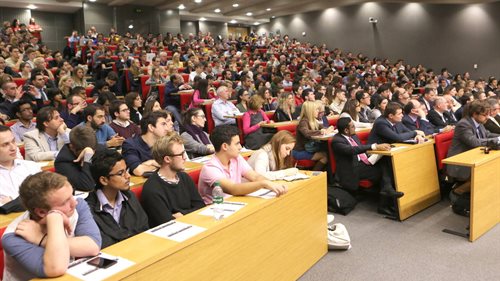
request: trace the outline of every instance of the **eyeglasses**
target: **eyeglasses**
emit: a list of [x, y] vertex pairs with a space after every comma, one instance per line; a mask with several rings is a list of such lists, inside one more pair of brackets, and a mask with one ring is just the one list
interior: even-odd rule
[[202, 115], [196, 115], [196, 117], [198, 117], [206, 119], [206, 117], [203, 113]]
[[108, 177], [117, 176], [125, 177], [128, 173], [129, 175], [129, 169], [125, 169], [127, 170], [121, 170], [114, 174], [108, 174], [107, 178]]
[[176, 154], [170, 154], [166, 156], [175, 157], [179, 157], [179, 156], [183, 158], [185, 157], [186, 150], [185, 152], [185, 150], [180, 153]]
[[127, 108], [125, 109], [119, 110], [122, 112], [128, 112], [131, 110]]

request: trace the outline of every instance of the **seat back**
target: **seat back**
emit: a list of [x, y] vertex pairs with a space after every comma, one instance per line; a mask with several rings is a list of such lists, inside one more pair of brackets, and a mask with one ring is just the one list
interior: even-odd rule
[[370, 131], [364, 131], [360, 132], [356, 133], [356, 134], [360, 140], [361, 143], [363, 144], [367, 144], [369, 135], [370, 133]]
[[280, 131], [285, 130], [291, 132], [295, 137], [296, 133], [297, 124], [291, 123], [289, 124], [277, 127], [277, 131]]
[[194, 170], [187, 171], [187, 173], [191, 178], [197, 187], [198, 185], [201, 169], [192, 169]]
[[149, 93], [150, 87], [149, 85], [146, 85], [146, 81], [149, 79], [149, 75], [144, 75], [140, 77], [140, 80], [142, 92], [142, 96], [143, 100], [146, 100], [147, 94]]
[[215, 126], [214, 121], [212, 115], [212, 103], [208, 104], [207, 104], [204, 106], [205, 110], [205, 114], [206, 116], [208, 133], [210, 134], [214, 128]]
[[141, 186], [133, 188], [131, 190], [134, 194], [140, 203], [141, 201], [141, 197], [143, 188], [142, 184]]
[[338, 119], [340, 118], [328, 118], [329, 125], [332, 125], [330, 126], [336, 127], [337, 125]]
[[452, 141], [454, 135], [454, 131], [453, 130], [448, 132], [438, 134], [434, 136], [435, 142], [435, 147], [438, 170], [442, 170], [444, 168], [444, 164], [442, 162], [443, 159], [447, 157], [448, 151]]
[[182, 93], [180, 96], [180, 101], [181, 111], [186, 111], [189, 107], [193, 98], [194, 91], [190, 93]]
[[[3, 279], [4, 263], [4, 256], [3, 247], [0, 240], [0, 280]], [[0, 239], [3, 235], [6, 229], [6, 227], [2, 227], [4, 228], [0, 228]]]
[[329, 161], [332, 174], [334, 174], [336, 170], [336, 163], [333, 151], [332, 144], [332, 138], [329, 138], [328, 141], [328, 147]]

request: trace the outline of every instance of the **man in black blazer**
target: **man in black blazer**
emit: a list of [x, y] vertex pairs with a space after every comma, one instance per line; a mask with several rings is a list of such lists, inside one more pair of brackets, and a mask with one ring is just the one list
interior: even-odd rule
[[426, 87], [424, 91], [424, 94], [419, 98], [419, 102], [423, 104], [426, 108], [428, 112], [431, 110], [432, 110], [434, 101], [437, 95], [435, 89], [430, 87]]
[[381, 150], [386, 151], [390, 150], [390, 145], [386, 143], [380, 144], [362, 145], [359, 139], [355, 133], [355, 128], [354, 124], [350, 118], [344, 117], [339, 119], [337, 125], [339, 133], [334, 136], [332, 140], [332, 147], [337, 165], [337, 169], [335, 175], [337, 179], [343, 188], [352, 191], [358, 190], [359, 185], [359, 181], [365, 179], [376, 183], [380, 182], [380, 194], [383, 196], [401, 198], [405, 193], [395, 191], [390, 177], [389, 166], [386, 159], [378, 161], [374, 165], [369, 162], [366, 153], [369, 150]]
[[[500, 142], [500, 134], [495, 134], [490, 132], [485, 129], [484, 124], [488, 119], [488, 104], [482, 101], [477, 100], [468, 105], [469, 107], [468, 112], [468, 116], [464, 116], [456, 125], [453, 139], [447, 155], [449, 157], [456, 155], [480, 146], [485, 146], [489, 142]], [[467, 181], [470, 179], [471, 171], [469, 167], [458, 166], [454, 165], [448, 165], [446, 167], [448, 175], [460, 181]]]
[[439, 129], [442, 129], [448, 126], [452, 126], [456, 123], [455, 122], [453, 118], [451, 118], [450, 114], [447, 110], [447, 102], [445, 98], [443, 97], [437, 97], [435, 100], [433, 110], [429, 111], [427, 115], [427, 120], [428, 118], [429, 122]]
[[498, 100], [495, 98], [489, 98], [487, 101], [489, 105], [489, 115], [488, 119], [484, 125], [487, 130], [493, 133], [500, 134], [500, 119], [499, 121], [500, 115], [499, 116], [500, 110], [500, 106]]
[[416, 100], [411, 100], [404, 108], [404, 115], [402, 121], [404, 126], [411, 130], [419, 130], [423, 131], [425, 135], [431, 135], [437, 133], [451, 130], [453, 128], [450, 126], [445, 129], [441, 130], [437, 128], [431, 123], [426, 119], [425, 107]]
[[368, 139], [368, 144], [379, 143], [394, 143], [414, 140], [419, 143], [424, 142], [424, 132], [420, 130], [410, 130], [401, 123], [403, 116], [401, 105], [397, 103], [392, 102], [387, 105], [383, 115], [376, 119], [374, 123]]

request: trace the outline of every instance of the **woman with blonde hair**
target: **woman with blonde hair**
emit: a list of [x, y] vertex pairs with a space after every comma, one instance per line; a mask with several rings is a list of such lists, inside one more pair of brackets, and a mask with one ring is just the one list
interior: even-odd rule
[[258, 149], [270, 140], [273, 134], [268, 133], [264, 133], [261, 125], [267, 123], [271, 122], [265, 113], [262, 109], [263, 100], [259, 95], [255, 95], [250, 98], [248, 105], [248, 111], [244, 113], [242, 117], [244, 138], [245, 138], [245, 146], [253, 150]]
[[333, 133], [333, 127], [329, 127], [328, 129], [323, 129], [323, 127], [317, 120], [319, 113], [319, 109], [314, 101], [307, 101], [302, 104], [302, 106], [299, 123], [297, 127], [296, 138], [296, 143], [292, 153], [293, 157], [298, 160], [310, 160], [317, 161], [312, 170], [323, 170], [328, 162], [328, 157], [326, 151], [320, 148], [320, 143], [312, 139], [313, 136], [318, 136], [326, 134]]
[[278, 101], [278, 105], [274, 114], [274, 120], [278, 122], [291, 121], [297, 119], [299, 113], [296, 109], [295, 100], [293, 94], [289, 92], [285, 92], [285, 93], [280, 94]]
[[257, 172], [265, 177], [269, 180], [275, 180], [282, 179], [283, 177], [296, 174], [298, 170], [293, 167], [293, 160], [291, 156], [291, 151], [292, 151], [296, 141], [295, 137], [288, 131], [284, 130], [276, 133], [267, 144], [266, 144], [260, 149], [254, 152], [248, 160], [248, 164]]
[[180, 60], [180, 54], [177, 52], [175, 52], [172, 57], [172, 59], [169, 63], [169, 65], [172, 65], [176, 67], [177, 68], [181, 68], [183, 67], [183, 63]]
[[71, 91], [73, 87], [73, 80], [71, 76], [67, 75], [61, 77], [59, 81], [58, 87], [61, 92], [61, 93], [63, 96], [65, 98], [70, 95]]
[[152, 99], [157, 100], [159, 100], [159, 94], [158, 85], [165, 84], [167, 83], [167, 80], [161, 76], [161, 71], [160, 67], [153, 67], [152, 70], [152, 74], [149, 79], [144, 83], [149, 86], [150, 86], [149, 93], [148, 93], [146, 101], [148, 101]]
[[73, 80], [74, 87], [79, 86], [85, 88], [89, 86], [88, 82], [87, 82], [85, 77], [86, 71], [83, 67], [79, 66], [77, 66], [74, 70], [72, 78]]

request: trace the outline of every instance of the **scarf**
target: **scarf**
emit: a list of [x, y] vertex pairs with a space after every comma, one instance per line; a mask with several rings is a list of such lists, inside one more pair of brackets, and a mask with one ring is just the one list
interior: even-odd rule
[[197, 139], [201, 140], [202, 143], [206, 145], [211, 144], [211, 143], [204, 131], [199, 127], [195, 125], [190, 124], [186, 124], [184, 127], [185, 131], [195, 139]]

